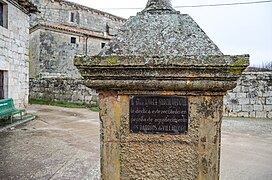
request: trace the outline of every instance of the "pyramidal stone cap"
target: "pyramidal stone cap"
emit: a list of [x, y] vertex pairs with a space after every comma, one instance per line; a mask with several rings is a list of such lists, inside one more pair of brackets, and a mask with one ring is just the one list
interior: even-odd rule
[[133, 17], [130, 17], [126, 23], [122, 26], [119, 32], [107, 46], [96, 56], [79, 56], [75, 57], [75, 63], [85, 81], [85, 85], [91, 88], [98, 89], [127, 90], [163, 90], [210, 91], [219, 91], [224, 92], [236, 86], [236, 81], [240, 76], [242, 72], [249, 64], [249, 55], [244, 55], [234, 56], [224, 55], [215, 44], [189, 15], [183, 14], [173, 9], [170, 0], [148, 0], [146, 8]]
[[211, 55], [223, 55], [221, 51], [190, 16], [186, 14], [181, 14], [172, 8], [170, 0], [149, 0], [145, 9], [134, 17], [129, 18], [127, 22], [121, 29], [119, 33], [100, 55], [114, 55], [137, 56], [154, 57], [152, 56], [163, 57], [170, 56], [172, 57], [188, 55], [195, 55], [202, 58]]

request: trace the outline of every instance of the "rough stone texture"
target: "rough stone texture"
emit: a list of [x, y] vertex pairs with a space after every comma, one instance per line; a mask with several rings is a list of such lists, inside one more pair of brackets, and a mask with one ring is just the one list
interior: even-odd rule
[[[74, 26], [80, 28], [90, 30], [101, 32], [106, 32], [108, 28], [113, 32], [116, 32], [116, 26], [118, 26], [126, 21], [125, 19], [111, 14], [94, 9], [78, 4], [71, 2], [63, 0], [32, 0], [33, 3], [39, 7], [40, 13], [31, 16], [31, 20], [30, 22], [32, 27], [38, 24], [61, 24], [70, 26]], [[71, 13], [74, 13], [74, 22], [71, 22], [70, 19]]]
[[155, 13], [159, 12], [157, 13], [167, 13], [174, 12], [172, 13], [176, 12], [172, 7], [171, 1], [167, 0], [163, 0], [156, 2], [155, 2], [152, 0], [148, 0], [146, 7], [143, 11], [144, 12]]
[[226, 94], [224, 101], [224, 115], [234, 117], [242, 117], [265, 118], [271, 118], [272, 105], [271, 101], [272, 97], [272, 72], [252, 72], [244, 72], [238, 82], [237, 87]]
[[[41, 13], [31, 16], [30, 45], [30, 78], [38, 78], [34, 81], [38, 84], [30, 83], [30, 91], [31, 97], [37, 97], [45, 99], [52, 99], [60, 101], [79, 102], [77, 101], [88, 102], [98, 101], [97, 100], [95, 95], [93, 90], [81, 88], [81, 86], [78, 91], [76, 89], [71, 93], [66, 89], [64, 94], [50, 94], [50, 91], [44, 91], [43, 82], [46, 81], [49, 85], [51, 81], [47, 78], [51, 78], [55, 88], [50, 90], [57, 92], [57, 87], [67, 83], [72, 87], [77, 88], [77, 85], [73, 86], [72, 81], [76, 84], [81, 81], [81, 77], [77, 69], [73, 64], [73, 57], [76, 55], [95, 55], [100, 52], [103, 44], [107, 44], [116, 32], [118, 27], [126, 21], [125, 19], [97, 10], [74, 3], [68, 1], [58, 0], [31, 0], [38, 6]], [[74, 22], [71, 22], [71, 14], [74, 13]], [[82, 95], [84, 97], [73, 97], [72, 94]], [[71, 38], [75, 38], [76, 43], [71, 43]], [[54, 78], [62, 78], [63, 82], [59, 79], [57, 80]], [[65, 78], [71, 79], [66, 81]], [[33, 88], [36, 90], [32, 92]]]
[[[16, 107], [26, 108], [28, 104], [28, 88], [29, 90], [28, 81], [28, 67], [29, 69], [28, 60], [29, 34], [29, 16], [22, 11], [23, 7], [19, 5], [16, 7], [12, 4], [6, 1], [3, 1], [7, 4], [8, 20], [8, 26], [4, 27], [0, 26], [0, 70], [4, 72], [4, 98], [13, 98]], [[25, 12], [31, 11], [30, 9], [28, 10]], [[16, 3], [17, 1], [12, 3]]]
[[[36, 15], [31, 15], [30, 48], [30, 77], [34, 78], [41, 77], [57, 77], [80, 78], [78, 71], [73, 64], [73, 57], [76, 55], [96, 55], [101, 51], [102, 43], [107, 44], [112, 37], [116, 32], [118, 27], [125, 22], [125, 19], [103, 12], [77, 4], [66, 1], [32, 0], [38, 6], [41, 12]], [[71, 13], [74, 13], [74, 22], [71, 22]], [[76, 38], [76, 43], [71, 43], [71, 38]]]
[[172, 57], [185, 55], [189, 56], [192, 55], [206, 58], [209, 55], [224, 55], [205, 33], [189, 15], [183, 14], [182, 15], [169, 7], [169, 2], [163, 2], [162, 4], [154, 3], [151, 0], [148, 4], [146, 9], [139, 13], [134, 17], [129, 18], [127, 22], [120, 30], [118, 34], [101, 54], [102, 55], [115, 55], [138, 56], [140, 55], [146, 57], [163, 57], [168, 56]]
[[[227, 90], [233, 89], [242, 72], [250, 64], [248, 55], [240, 56], [224, 56], [217, 47], [188, 15], [181, 15], [170, 7], [170, 0], [150, 0], [146, 8], [135, 17], [129, 19], [118, 34], [104, 51], [97, 56], [89, 57], [75, 57], [75, 63], [85, 81], [85, 86], [98, 89], [100, 102], [101, 140], [101, 179], [105, 180], [120, 179], [166, 179], [215, 180], [219, 179], [221, 120], [223, 112], [223, 96]], [[129, 98], [134, 95], [171, 95], [184, 96], [188, 97], [189, 113], [189, 131], [181, 135], [159, 134], [136, 134], [130, 133], [129, 124]]]
[[43, 79], [30, 79], [29, 82], [30, 88], [30, 92], [29, 96], [30, 98], [39, 99], [44, 99], [52, 101], [72, 102], [79, 103], [96, 104], [98, 101], [98, 95], [97, 95], [95, 90], [86, 87], [86, 86], [82, 85], [84, 80], [80, 79], [72, 79], [50, 78], [45, 78]]
[[[219, 167], [218, 161], [219, 157], [220, 130], [222, 111], [222, 96], [188, 96], [190, 109], [189, 112], [190, 116], [189, 131], [184, 135], [157, 135], [131, 134], [129, 128], [129, 96], [112, 92], [104, 92], [100, 96], [100, 106], [102, 110], [100, 114], [102, 130], [101, 128], [102, 154], [102, 179], [194, 179], [218, 179]], [[179, 93], [173, 93], [173, 95], [186, 95], [180, 91]]]
[[155, 57], [129, 56], [97, 56], [87, 57], [79, 56], [75, 58], [74, 62], [80, 71], [81, 75], [86, 79], [85, 84], [89, 87], [100, 89], [123, 90], [138, 90], [161, 91], [169, 90], [174, 91], [186, 90], [189, 91], [212, 91], [217, 92], [232, 89], [236, 86], [236, 81], [249, 62], [248, 56], [210, 56], [204, 59], [202, 59], [197, 56], [179, 56], [172, 58], [168, 56], [164, 57]]
[[[30, 78], [45, 77], [57, 77], [76, 78], [80, 78], [80, 74], [76, 68], [73, 64], [73, 56], [80, 54], [85, 54], [94, 55], [99, 53], [101, 49], [101, 42], [106, 43], [110, 40], [107, 38], [104, 39], [100, 38], [90, 37], [86, 38], [79, 34], [74, 33], [65, 31], [57, 31], [56, 29], [44, 27], [41, 27], [35, 31], [31, 33], [31, 37], [30, 44], [31, 42], [30, 55]], [[71, 43], [71, 37], [76, 38], [76, 43]]]

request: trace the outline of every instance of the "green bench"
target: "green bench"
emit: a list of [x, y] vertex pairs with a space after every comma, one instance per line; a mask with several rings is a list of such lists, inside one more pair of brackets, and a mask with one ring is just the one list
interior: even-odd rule
[[7, 98], [9, 99], [4, 99], [0, 100], [0, 119], [2, 119], [6, 117], [10, 117], [11, 121], [12, 124], [13, 116], [13, 115], [18, 114], [20, 114], [21, 118], [22, 121], [22, 113], [26, 110], [22, 109], [17, 109], [14, 107], [14, 103], [12, 98]]

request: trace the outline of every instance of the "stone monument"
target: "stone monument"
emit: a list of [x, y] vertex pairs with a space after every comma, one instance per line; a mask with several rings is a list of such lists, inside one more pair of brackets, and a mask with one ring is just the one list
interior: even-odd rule
[[98, 56], [86, 57], [75, 57], [75, 64], [84, 78], [86, 86], [96, 89], [99, 94], [100, 103], [101, 141], [101, 179], [105, 180], [134, 179], [170, 179], [191, 180], [196, 179], [215, 180], [219, 179], [221, 125], [223, 98], [227, 90], [233, 89], [236, 85], [236, 81], [249, 63], [249, 55], [233, 56], [224, 55], [212, 41], [194, 21], [189, 15], [182, 14], [172, 8], [170, 0], [149, 0], [145, 9], [134, 17], [129, 18], [125, 25], [120, 29], [119, 33], [113, 40]]

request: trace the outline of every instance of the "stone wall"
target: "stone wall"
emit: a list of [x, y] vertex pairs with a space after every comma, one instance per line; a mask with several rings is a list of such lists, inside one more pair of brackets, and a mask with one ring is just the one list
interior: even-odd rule
[[[236, 88], [228, 92], [224, 99], [224, 106], [225, 116], [236, 117], [242, 117], [265, 118], [272, 118], [272, 72], [245, 72], [239, 80]], [[70, 79], [54, 78], [34, 79], [30, 78], [30, 98], [38, 98], [51, 100], [56, 101], [95, 103], [98, 101], [98, 96], [94, 90], [90, 89], [83, 85], [83, 79]]]
[[225, 109], [224, 107], [225, 112], [225, 116], [236, 117], [241, 117], [264, 118], [272, 118], [272, 72], [244, 72], [240, 79], [239, 79], [237, 87], [231, 91], [225, 96], [224, 101]]
[[33, 79], [31, 78], [29, 82], [30, 84], [30, 94], [29, 98], [40, 99], [44, 99], [54, 101], [71, 102], [92, 104], [97, 103], [98, 99], [98, 94], [97, 96], [96, 91], [86, 87], [83, 83], [83, 79], [69, 79], [55, 78]]
[[4, 72], [4, 98], [13, 98], [17, 108], [26, 108], [28, 103], [28, 92], [29, 88], [28, 83], [28, 75], [29, 69], [28, 58], [29, 36], [29, 16], [23, 12], [18, 8], [4, 0], [4, 3], [6, 3], [8, 10], [8, 26], [4, 27], [0, 26], [0, 70]]
[[[31, 16], [31, 28], [37, 24], [61, 24], [70, 26], [74, 26], [80, 28], [85, 29], [102, 32], [106, 32], [108, 30], [113, 33], [115, 33], [115, 27], [125, 22], [125, 19], [112, 15], [108, 13], [104, 12], [81, 5], [67, 1], [63, 0], [32, 0], [33, 3], [38, 6], [41, 13]], [[71, 22], [71, 13], [73, 13], [74, 18], [74, 22]]]
[[[80, 78], [80, 74], [73, 64], [73, 59], [75, 55], [82, 54], [89, 54], [94, 55], [99, 53], [101, 49], [101, 43], [106, 43], [109, 41], [106, 39], [91, 37], [87, 38], [76, 33], [72, 33], [67, 31], [57, 31], [53, 29], [45, 28], [42, 27], [37, 30], [31, 33], [31, 37], [30, 42], [31, 42], [30, 51], [30, 78], [47, 77], [59, 77], [76, 78]], [[76, 43], [71, 43], [71, 38], [75, 38]]]
[[[33, 3], [38, 6], [40, 13], [31, 16], [30, 21], [31, 30], [30, 31], [30, 78], [37, 78], [49, 77], [56, 78], [80, 78], [78, 71], [73, 64], [73, 58], [77, 55], [97, 55], [117, 31], [117, 29], [127, 20], [101, 11], [63, 0], [32, 0]], [[72, 37], [74, 42], [76, 43], [72, 43]]]

